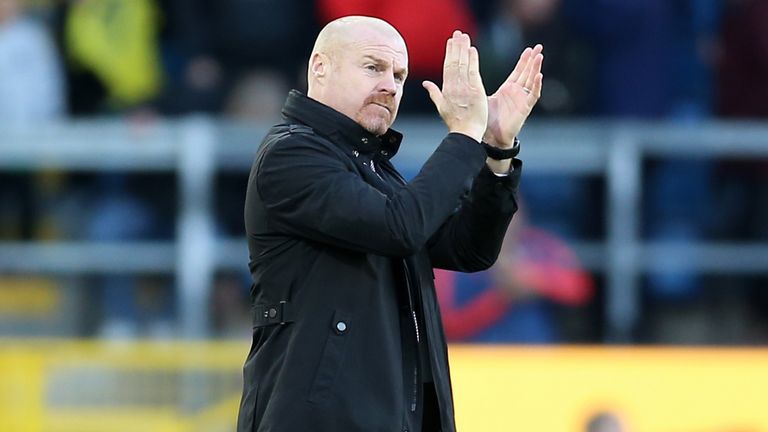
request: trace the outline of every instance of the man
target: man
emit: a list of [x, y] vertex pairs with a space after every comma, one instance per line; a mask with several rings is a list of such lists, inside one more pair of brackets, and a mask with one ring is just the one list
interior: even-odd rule
[[[446, 44], [443, 89], [430, 82], [423, 83], [450, 132], [414, 179], [407, 185], [389, 162], [400, 145], [401, 135], [389, 128], [395, 119], [409, 67], [404, 39], [387, 22], [367, 17], [345, 17], [329, 23], [319, 35], [309, 61], [307, 97], [291, 91], [283, 109], [285, 122], [272, 128], [259, 149], [249, 181], [245, 213], [253, 279], [254, 329], [252, 346], [244, 367], [244, 388], [237, 431], [286, 432], [327, 431], [455, 431], [446, 347], [433, 285], [432, 267], [472, 272], [487, 268], [495, 261], [507, 226], [517, 206], [514, 197], [522, 163], [511, 159], [516, 152], [515, 138], [541, 93], [541, 46], [526, 50], [509, 78], [495, 94], [487, 98], [478, 70], [478, 54], [467, 35], [456, 31]], [[495, 147], [489, 151], [480, 143], [483, 138]], [[465, 186], [472, 181], [472, 190], [465, 196]], [[499, 160], [485, 157], [487, 151]]]
[[0, 124], [28, 127], [44, 122], [59, 120], [65, 115], [64, 97], [65, 88], [59, 56], [54, 43], [45, 25], [25, 14], [26, 3], [16, 0], [0, 0], [0, 78]]

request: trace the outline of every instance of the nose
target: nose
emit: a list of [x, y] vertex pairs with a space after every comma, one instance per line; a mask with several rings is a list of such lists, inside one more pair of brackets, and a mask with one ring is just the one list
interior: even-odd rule
[[390, 71], [390, 72], [383, 74], [382, 80], [379, 82], [379, 86], [378, 91], [386, 92], [392, 95], [395, 95], [397, 88], [396, 82], [395, 80], [394, 73]]

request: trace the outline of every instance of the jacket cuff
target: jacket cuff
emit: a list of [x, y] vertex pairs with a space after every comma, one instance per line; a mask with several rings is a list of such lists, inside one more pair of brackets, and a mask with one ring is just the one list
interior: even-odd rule
[[459, 133], [454, 132], [448, 134], [443, 140], [437, 151], [448, 153], [463, 161], [471, 162], [478, 161], [483, 161], [483, 165], [486, 158], [485, 150], [481, 144], [469, 136]]
[[518, 190], [522, 168], [522, 161], [518, 159], [512, 159], [512, 167], [507, 176], [498, 176], [485, 165], [479, 174], [475, 179], [473, 186], [473, 193], [474, 199], [478, 199], [486, 202], [503, 212], [514, 212], [518, 207]]
[[496, 187], [506, 189], [512, 191], [516, 191], [519, 185], [522, 168], [522, 160], [515, 158], [511, 162], [511, 166], [509, 172], [501, 175], [493, 172], [486, 164], [478, 176], [478, 181], [491, 182], [499, 186]]

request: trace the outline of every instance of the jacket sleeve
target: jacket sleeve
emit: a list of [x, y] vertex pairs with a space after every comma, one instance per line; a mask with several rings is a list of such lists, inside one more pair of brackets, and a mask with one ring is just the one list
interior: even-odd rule
[[518, 206], [516, 195], [522, 169], [522, 162], [518, 159], [513, 159], [513, 169], [507, 177], [497, 177], [486, 166], [475, 179], [469, 194], [465, 198], [458, 209], [453, 213], [428, 242], [430, 260], [433, 267], [456, 271], [471, 272], [484, 270], [490, 267], [497, 259], [508, 226]]
[[485, 156], [483, 148], [467, 136], [451, 133], [445, 138], [411, 183], [389, 197], [367, 183], [345, 163], [343, 154], [310, 136], [298, 134], [289, 135], [273, 144], [266, 152], [256, 168], [256, 189], [264, 206], [270, 230], [301, 237], [343, 248], [392, 256], [410, 255], [423, 248], [428, 240], [450, 215], [464, 192], [466, 183], [479, 172], [484, 164]]

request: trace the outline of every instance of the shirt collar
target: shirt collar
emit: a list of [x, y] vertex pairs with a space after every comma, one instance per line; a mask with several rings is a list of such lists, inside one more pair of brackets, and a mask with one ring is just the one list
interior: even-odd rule
[[317, 133], [333, 140], [340, 140], [344, 144], [359, 152], [369, 154], [379, 151], [383, 157], [388, 159], [397, 154], [403, 135], [390, 128], [384, 135], [378, 136], [371, 133], [350, 118], [328, 106], [308, 97], [296, 90], [291, 90], [287, 98], [282, 111], [284, 117], [298, 121], [310, 127]]

